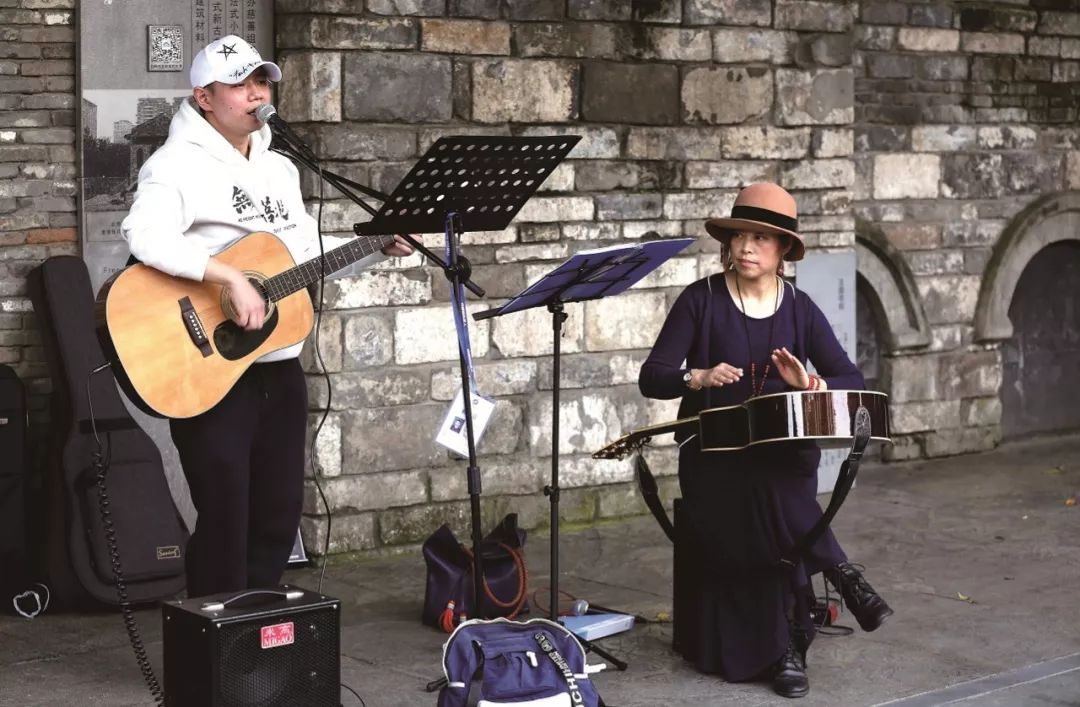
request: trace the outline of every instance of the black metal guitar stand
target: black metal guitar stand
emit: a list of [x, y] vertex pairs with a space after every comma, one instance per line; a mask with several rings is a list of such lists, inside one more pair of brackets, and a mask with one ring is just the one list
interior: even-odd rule
[[[578, 253], [500, 307], [477, 313], [473, 318], [480, 320], [542, 306], [552, 314], [553, 343], [552, 418], [552, 458], [551, 481], [543, 490], [549, 499], [551, 535], [550, 566], [550, 600], [549, 619], [558, 621], [559, 573], [559, 441], [560, 371], [562, 326], [566, 319], [565, 304], [603, 298], [621, 293], [676, 253], [692, 243], [694, 239], [669, 239], [638, 244], [617, 246]], [[580, 639], [587, 647], [611, 662], [620, 670], [625, 670], [627, 665], [584, 639]]]

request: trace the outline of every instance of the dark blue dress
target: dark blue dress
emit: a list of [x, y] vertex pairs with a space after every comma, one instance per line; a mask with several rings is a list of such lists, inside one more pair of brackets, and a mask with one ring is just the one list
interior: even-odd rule
[[[732, 682], [760, 676], [787, 649], [792, 621], [812, 640], [810, 575], [847, 560], [830, 530], [813, 547], [794, 571], [777, 569], [778, 560], [823, 514], [816, 498], [819, 448], [811, 441], [762, 444], [739, 451], [702, 453], [689, 432], [680, 435], [679, 479], [683, 503], [702, 554], [706, 580], [695, 619], [702, 622], [697, 645], [690, 649], [700, 671], [719, 674]], [[863, 377], [842, 348], [823, 313], [806, 294], [787, 284], [779, 307], [773, 316], [757, 319], [744, 316], [736, 306], [720, 273], [689, 285], [678, 297], [640, 373], [639, 386], [644, 396], [661, 399], [682, 397], [679, 418], [696, 416], [701, 409], [742, 403], [752, 395], [751, 363], [755, 363], [761, 395], [791, 390], [771, 364], [771, 350], [785, 347], [805, 364], [809, 360], [831, 389], [864, 389]], [[743, 378], [735, 384], [691, 392], [681, 378], [687, 368], [708, 369], [722, 362], [744, 369]], [[762, 385], [765, 366], [770, 367]]]

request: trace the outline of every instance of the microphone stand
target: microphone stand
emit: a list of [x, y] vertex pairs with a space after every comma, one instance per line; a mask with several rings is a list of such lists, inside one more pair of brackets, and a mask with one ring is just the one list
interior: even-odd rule
[[[481, 605], [480, 599], [483, 585], [482, 534], [480, 523], [480, 474], [476, 459], [472, 414], [471, 397], [464, 353], [459, 347], [459, 359], [461, 370], [469, 454], [468, 479], [471, 506], [473, 554], [473, 608], [478, 612]], [[389, 199], [388, 195], [324, 169], [316, 162], [307, 157], [283, 131], [274, 131], [274, 137], [270, 149], [306, 167], [374, 216], [378, 212], [361, 199], [353, 190], [385, 202]], [[485, 296], [485, 291], [471, 280], [471, 265], [468, 259], [459, 253], [460, 220], [453, 214], [447, 219], [445, 235], [451, 262], [447, 263], [409, 234], [399, 234], [434, 265], [440, 268], [453, 287], [459, 283], [481, 298]]]

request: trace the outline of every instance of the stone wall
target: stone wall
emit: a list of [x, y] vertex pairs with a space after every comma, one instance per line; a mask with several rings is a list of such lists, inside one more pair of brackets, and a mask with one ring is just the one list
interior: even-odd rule
[[[811, 247], [852, 248], [855, 234], [851, 198], [855, 180], [852, 45], [857, 3], [750, 0], [705, 0], [609, 3], [586, 0], [520, 2], [433, 0], [347, 2], [278, 2], [277, 41], [286, 78], [278, 100], [284, 117], [303, 126], [318, 152], [334, 170], [387, 192], [437, 137], [450, 134], [581, 134], [583, 140], [505, 232], [468, 234], [465, 248], [491, 304], [499, 303], [576, 250], [638, 240], [649, 230], [665, 236], [701, 235], [705, 218], [727, 212], [739, 187], [756, 180], [778, 180], [800, 200], [801, 224]], [[334, 518], [332, 545], [337, 550], [419, 541], [443, 520], [463, 529], [468, 507], [464, 466], [429, 441], [458, 385], [456, 346], [444, 277], [413, 257], [329, 286], [323, 343], [335, 397], [319, 453]], [[642, 512], [628, 462], [595, 462], [587, 454], [635, 427], [675, 419], [676, 402], [644, 401], [636, 387], [637, 372], [675, 296], [686, 285], [718, 268], [717, 248], [702, 240], [630, 292], [609, 300], [571, 305], [563, 339], [560, 468], [563, 514], [571, 522]], [[547, 523], [548, 500], [539, 492], [549, 478], [551, 462], [551, 318], [543, 309], [472, 324], [480, 390], [498, 398], [497, 416], [480, 447], [486, 523], [512, 508], [528, 528]], [[366, 217], [355, 205], [332, 196], [322, 214], [329, 231], [343, 231]], [[673, 493], [674, 450], [662, 446], [652, 463]], [[313, 493], [308, 503], [309, 536], [321, 538], [325, 525]]]
[[[1000, 439], [1002, 366], [1000, 343], [1009, 337], [1007, 320], [996, 329], [986, 325], [988, 310], [1001, 307], [999, 290], [1013, 288], [1023, 263], [1009, 255], [1034, 229], [1016, 227], [1017, 217], [1037, 201], [1047, 217], [1072, 211], [1072, 206], [1059, 208], [1054, 196], [1080, 187], [1080, 132], [1076, 125], [1080, 95], [1080, 18], [1075, 2], [1035, 0], [1028, 2], [864, 2], [855, 37], [857, 175], [853, 211], [861, 240], [889, 254], [896, 267], [906, 270], [911, 285], [905, 301], [925, 314], [916, 327], [924, 336], [893, 344], [883, 366], [886, 388], [892, 395], [895, 431], [905, 435], [891, 451], [898, 458], [962, 453], [991, 447]], [[1076, 238], [1076, 231], [1067, 225], [1049, 239]], [[894, 312], [894, 327], [904, 324], [902, 315]]]
[[[742, 184], [773, 179], [795, 192], [809, 246], [857, 251], [865, 307], [859, 329], [876, 338], [881, 359], [866, 351], [880, 387], [893, 395], [897, 458], [985, 449], [1000, 437], [1003, 344], [1012, 334], [1007, 308], [1025, 265], [1044, 246], [1075, 235], [1080, 225], [1080, 139], [1076, 128], [1080, 51], [1080, 9], [1068, 0], [949, 2], [746, 0], [529, 0], [277, 0], [277, 46], [286, 77], [277, 102], [333, 170], [387, 192], [439, 135], [580, 133], [584, 140], [508, 230], [465, 236], [476, 277], [495, 305], [577, 249], [638, 240], [646, 233], [700, 236], [705, 217], [725, 212]], [[464, 532], [468, 509], [464, 467], [430, 441], [459, 383], [446, 281], [414, 256], [329, 285], [320, 340], [333, 388], [333, 403], [316, 452], [333, 514], [334, 551], [416, 543], [443, 520]], [[12, 363], [30, 385], [36, 422], [43, 422], [48, 381], [25, 287], [25, 272], [51, 254], [77, 252], [73, 0], [0, 0], [0, 362]], [[637, 371], [675, 295], [687, 284], [718, 267], [717, 248], [705, 238], [634, 290], [609, 301], [571, 305], [563, 339], [562, 508], [567, 520], [583, 522], [642, 511], [628, 464], [590, 460], [588, 453], [627, 430], [674, 417], [674, 404], [644, 401], [636, 390]], [[546, 524], [551, 441], [551, 320], [546, 310], [472, 324], [481, 390], [498, 399], [498, 413], [480, 448], [486, 525], [513, 509], [528, 528]], [[365, 213], [328, 187], [322, 216], [327, 232], [346, 233]], [[327, 523], [312, 491], [304, 519], [309, 548], [320, 547]], [[674, 493], [674, 450], [662, 444], [650, 457], [668, 496]], [[309, 347], [307, 354], [315, 424], [327, 394]]]
[[45, 433], [47, 393], [51, 388], [32, 310], [26, 294], [26, 273], [49, 256], [78, 253], [76, 223], [76, 129], [74, 0], [1, 0], [0, 5], [0, 363], [11, 365], [28, 386], [32, 413], [32, 439], [42, 439]]

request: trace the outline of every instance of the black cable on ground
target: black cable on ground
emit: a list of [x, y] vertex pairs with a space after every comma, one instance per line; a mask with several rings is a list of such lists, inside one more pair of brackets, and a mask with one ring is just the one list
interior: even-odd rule
[[339, 684], [347, 690], [353, 694], [360, 702], [363, 707], [366, 707], [366, 703], [363, 699], [355, 690], [344, 683]]
[[111, 443], [107, 454], [98, 434], [91, 395], [91, 382], [93, 374], [108, 368], [108, 363], [90, 372], [87, 378], [86, 390], [90, 420], [96, 447], [92, 455], [92, 465], [94, 469], [99, 508], [109, 555], [109, 559], [124, 624], [143, 678], [157, 705], [164, 705], [163, 692], [155, 674], [139, 631], [138, 624], [128, 597], [114, 524], [111, 517], [110, 504], [106, 482], [111, 454]]

